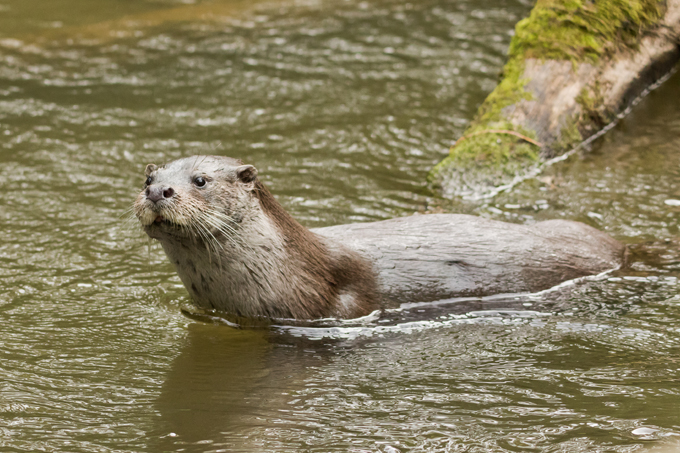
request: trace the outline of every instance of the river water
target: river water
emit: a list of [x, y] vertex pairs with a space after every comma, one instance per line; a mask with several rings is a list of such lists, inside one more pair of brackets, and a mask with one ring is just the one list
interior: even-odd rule
[[[0, 0], [0, 451], [127, 452], [160, 451], [325, 452], [625, 452], [640, 451], [680, 439], [680, 259], [677, 221], [680, 211], [680, 78], [676, 75], [647, 97], [602, 140], [505, 193], [479, 204], [435, 201], [424, 185], [426, 174], [465, 128], [484, 96], [494, 87], [515, 23], [531, 9], [530, 1], [370, 0], [315, 0], [179, 2], [172, 1]], [[219, 323], [197, 321], [181, 314], [190, 300], [159, 247], [149, 243], [125, 214], [143, 181], [143, 166], [193, 154], [225, 154], [252, 162], [283, 205], [308, 227], [390, 218], [441, 205], [452, 210], [523, 223], [558, 217], [580, 220], [607, 231], [631, 246], [631, 268], [539, 295], [405, 307], [368, 324], [321, 328], [234, 329]]]

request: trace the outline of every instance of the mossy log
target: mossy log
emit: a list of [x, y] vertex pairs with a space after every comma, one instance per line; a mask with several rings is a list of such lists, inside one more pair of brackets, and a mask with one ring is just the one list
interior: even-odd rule
[[475, 118], [464, 134], [451, 149], [449, 156], [436, 166], [429, 175], [429, 180], [434, 189], [445, 196], [481, 197], [537, 172], [545, 161], [567, 152], [611, 123], [652, 85], [664, 77], [680, 59], [680, 0], [538, 0], [529, 17], [518, 23], [509, 50], [509, 59], [503, 70], [501, 81], [480, 107]]

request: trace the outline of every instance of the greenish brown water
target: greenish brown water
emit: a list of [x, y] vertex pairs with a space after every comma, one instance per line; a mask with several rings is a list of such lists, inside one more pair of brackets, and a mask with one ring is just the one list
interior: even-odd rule
[[198, 153], [218, 153], [251, 161], [287, 209], [309, 227], [393, 217], [424, 209], [432, 200], [424, 185], [425, 175], [466, 127], [477, 106], [495, 84], [514, 23], [529, 12], [530, 2], [426, 0], [410, 4], [394, 0], [231, 2], [0, 0], [0, 451], [129, 452], [150, 451], [407, 452], [632, 452], [680, 436], [680, 318], [678, 228], [680, 189], [680, 76], [675, 76], [641, 102], [627, 118], [591, 148], [481, 205], [452, 204], [450, 208], [520, 223], [560, 217], [585, 221], [632, 245], [632, 268], [538, 296], [406, 307], [365, 326], [241, 330], [193, 321], [180, 314], [188, 296], [158, 247], [148, 245], [140, 231], [122, 220], [143, 180], [143, 165]]

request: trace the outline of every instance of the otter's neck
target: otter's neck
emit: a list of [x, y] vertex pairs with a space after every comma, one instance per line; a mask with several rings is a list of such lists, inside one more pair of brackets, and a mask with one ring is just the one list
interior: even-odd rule
[[307, 264], [306, 268], [310, 270], [328, 266], [330, 258], [328, 249], [319, 237], [297, 222], [281, 205], [261, 182], [257, 181], [254, 193], [264, 216], [273, 224], [283, 239], [283, 247], [291, 257], [296, 258]]

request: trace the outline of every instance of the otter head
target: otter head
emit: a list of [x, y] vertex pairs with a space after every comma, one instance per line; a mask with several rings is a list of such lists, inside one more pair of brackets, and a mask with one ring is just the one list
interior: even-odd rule
[[145, 173], [146, 179], [143, 189], [134, 201], [134, 211], [145, 231], [150, 237], [161, 240], [172, 238], [191, 238], [210, 242], [222, 235], [230, 235], [243, 219], [243, 213], [248, 211], [257, 178], [257, 170], [251, 165], [245, 165], [239, 160], [218, 156], [195, 156], [177, 160], [162, 166], [151, 164], [147, 165]]

